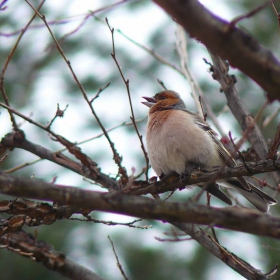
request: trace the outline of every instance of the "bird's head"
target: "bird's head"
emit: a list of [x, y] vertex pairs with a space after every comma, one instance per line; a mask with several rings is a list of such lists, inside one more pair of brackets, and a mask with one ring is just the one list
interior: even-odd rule
[[187, 109], [183, 101], [180, 97], [179, 94], [174, 91], [169, 90], [165, 90], [156, 94], [154, 97], [142, 97], [148, 102], [142, 102], [142, 103], [150, 108], [150, 114], [157, 111], [172, 110], [172, 109], [179, 110], [183, 110]]

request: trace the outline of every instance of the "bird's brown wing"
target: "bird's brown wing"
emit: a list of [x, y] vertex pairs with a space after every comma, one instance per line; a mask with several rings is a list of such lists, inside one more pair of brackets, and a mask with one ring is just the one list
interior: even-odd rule
[[[207, 131], [215, 143], [220, 156], [227, 166], [232, 167], [238, 166], [237, 165], [235, 161], [232, 157], [228, 151], [224, 146], [219, 140], [217, 137], [219, 135], [205, 122], [197, 118], [196, 121], [196, 122], [203, 130]], [[242, 177], [237, 177], [238, 180], [244, 188], [246, 190], [251, 190], [251, 188], [247, 181]]]
[[[244, 177], [239, 177], [235, 178], [230, 178], [226, 180], [226, 183], [235, 188], [239, 192], [262, 212], [268, 212], [270, 205], [273, 205], [277, 203], [275, 199], [271, 197], [257, 188], [251, 183], [246, 181]], [[222, 143], [218, 140], [218, 134], [213, 130], [210, 127], [203, 119], [196, 115], [192, 114], [193, 117], [197, 125], [198, 125], [205, 131], [209, 134], [215, 143], [220, 156], [227, 166], [234, 167], [237, 165], [235, 161], [227, 150]], [[216, 196], [225, 202], [230, 204], [225, 197], [219, 195], [219, 190], [217, 187], [218, 193], [217, 192], [214, 185], [210, 186], [208, 191], [212, 192], [212, 194]], [[216, 186], [220, 184], [220, 182], [216, 182]]]
[[234, 167], [236, 166], [236, 162], [235, 161], [227, 150], [217, 137], [219, 135], [212, 129], [211, 129], [209, 125], [205, 122], [198, 119], [197, 118], [196, 122], [199, 126], [209, 134], [215, 143], [217, 147], [218, 153], [219, 151], [220, 156], [227, 166]]

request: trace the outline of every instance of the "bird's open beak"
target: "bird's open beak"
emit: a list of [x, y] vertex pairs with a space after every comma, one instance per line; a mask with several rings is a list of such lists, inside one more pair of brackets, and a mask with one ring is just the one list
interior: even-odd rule
[[154, 98], [150, 97], [141, 97], [143, 98], [148, 101], [146, 102], [142, 102], [142, 104], [143, 104], [149, 107], [149, 108], [153, 106], [156, 102], [156, 100]]

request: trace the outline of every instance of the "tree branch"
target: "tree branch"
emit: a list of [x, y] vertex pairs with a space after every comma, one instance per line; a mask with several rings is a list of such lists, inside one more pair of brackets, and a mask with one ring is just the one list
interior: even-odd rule
[[135, 181], [133, 186], [131, 188], [122, 190], [123, 193], [137, 195], [141, 195], [151, 193], [151, 194], [156, 193], [163, 193], [169, 191], [173, 191], [178, 188], [181, 189], [188, 185], [194, 185], [200, 183], [212, 181], [214, 177], [215, 180], [228, 178], [233, 177], [250, 176], [261, 173], [268, 172], [272, 172], [278, 170], [280, 167], [280, 160], [275, 161], [273, 160], [268, 160], [251, 164], [247, 164], [247, 167], [242, 165], [232, 168], [226, 167], [219, 170], [215, 170], [207, 172], [202, 172], [198, 175], [192, 177], [185, 173], [186, 176], [180, 176], [173, 174], [162, 180], [157, 182], [151, 183], [150, 184], [144, 181]]
[[225, 61], [221, 59], [216, 55], [210, 52], [209, 52], [213, 62], [213, 78], [219, 82], [227, 99], [227, 102], [230, 109], [234, 116], [237, 120], [248, 139], [254, 148], [259, 157], [263, 160], [267, 158], [268, 147], [260, 130], [255, 120], [250, 114], [248, 108], [244, 105], [244, 101], [241, 100], [238, 95], [237, 90], [234, 84], [235, 82], [233, 78], [228, 73], [228, 67]]
[[9, 250], [19, 253], [20, 255], [28, 257], [35, 261], [40, 262], [50, 270], [58, 272], [62, 275], [70, 279], [75, 280], [102, 280], [100, 277], [90, 270], [75, 262], [64, 255], [63, 253], [55, 251], [51, 245], [41, 240], [37, 241], [32, 235], [22, 230], [18, 231], [4, 234], [0, 237], [0, 243], [5, 246]]
[[247, 279], [251, 279], [268, 280], [269, 278], [259, 270], [253, 267], [244, 261], [234, 254], [230, 252], [225, 248], [215, 241], [213, 237], [206, 233], [199, 227], [195, 225], [191, 224], [183, 223], [178, 223], [176, 222], [172, 224], [189, 235], [195, 240], [202, 246], [227, 265], [233, 269], [241, 275]]
[[218, 54], [222, 58], [229, 61], [230, 65], [240, 70], [247, 75], [263, 88], [267, 93], [270, 101], [277, 99], [279, 100], [280, 77], [280, 63], [272, 53], [260, 45], [255, 39], [236, 27], [231, 27], [229, 23], [213, 14], [196, 0], [153, 0], [180, 24], [183, 26], [190, 36], [201, 42], [213, 52]]
[[[91, 160], [85, 165], [78, 163], [67, 157], [61, 153], [57, 152], [53, 152], [47, 149], [42, 146], [35, 144], [25, 139], [24, 135], [19, 132], [15, 132], [5, 135], [5, 136], [0, 143], [0, 147], [2, 146], [10, 148], [19, 148], [30, 152], [35, 155], [39, 156], [40, 158], [48, 160], [66, 168], [95, 181], [108, 189], [117, 189], [118, 187], [117, 182], [111, 178], [107, 175], [102, 173], [97, 166], [98, 165]], [[76, 149], [76, 153], [79, 153], [80, 160], [83, 156], [84, 160], [82, 162], [89, 160], [89, 158], [85, 156]], [[84, 168], [89, 166], [89, 172]]]
[[52, 184], [37, 180], [11, 176], [0, 172], [0, 192], [4, 194], [41, 200], [57, 202], [63, 205], [69, 205], [89, 210], [89, 209], [149, 219], [163, 220], [169, 222], [181, 222], [201, 224], [249, 233], [276, 238], [280, 238], [280, 218], [274, 217], [269, 214], [263, 214], [256, 210], [232, 207], [220, 208], [211, 207], [194, 203], [190, 201], [187, 203], [173, 203], [136, 196], [130, 196], [124, 195], [119, 192], [113, 193], [104, 193], [85, 190], [78, 188]]

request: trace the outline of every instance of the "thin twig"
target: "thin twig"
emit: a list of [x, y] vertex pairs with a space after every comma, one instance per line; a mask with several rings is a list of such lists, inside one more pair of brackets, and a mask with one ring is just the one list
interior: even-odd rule
[[141, 148], [143, 152], [146, 162], [146, 169], [145, 176], [146, 174], [146, 179], [148, 182], [148, 178], [149, 162], [148, 155], [145, 148], [143, 141], [143, 137], [140, 133], [137, 126], [135, 119], [133, 107], [132, 103], [130, 90], [129, 85], [129, 79], [126, 79], [124, 76], [123, 72], [119, 63], [116, 56], [116, 52], [114, 38], [114, 28], [111, 28], [111, 27], [107, 18], [105, 20], [111, 33], [112, 41], [112, 51], [111, 55], [118, 69], [122, 79], [126, 87], [127, 92], [130, 106], [131, 114], [132, 115], [131, 118], [134, 128], [138, 137], [140, 141]]
[[[184, 71], [176, 65], [168, 61], [163, 57], [153, 50], [139, 43], [132, 39], [128, 36], [123, 33], [120, 29], [116, 29], [116, 31], [129, 41], [140, 48], [141, 49], [145, 51], [151, 55], [160, 62], [165, 65], [173, 69], [184, 77], [186, 78]], [[198, 85], [197, 81], [192, 76], [192, 81], [197, 89], [200, 96], [202, 96], [202, 100], [209, 116], [217, 129], [220, 133], [222, 135], [226, 135], [226, 134], [223, 130], [222, 126], [221, 126], [212, 110], [212, 109], [209, 105], [209, 103], [206, 98], [202, 91]], [[102, 20], [96, 17], [96, 18], [102, 22], [104, 22]]]
[[197, 88], [194, 83], [192, 75], [190, 73], [188, 66], [187, 44], [186, 35], [185, 37], [185, 32], [181, 26], [177, 24], [176, 49], [178, 53], [180, 60], [181, 64], [181, 68], [187, 81], [188, 81], [191, 88], [191, 94], [194, 100], [198, 114], [202, 117], [203, 117], [203, 113], [200, 106], [199, 105], [199, 96]]
[[[160, 55], [155, 51], [137, 42], [128, 36], [123, 33], [120, 29], [116, 29], [116, 31], [126, 39], [132, 43], [137, 46], [141, 49], [145, 51], [151, 55], [160, 62], [165, 65], [175, 70], [179, 73], [184, 76], [184, 74], [183, 72], [177, 65], [173, 64]], [[103, 22], [102, 20], [96, 17], [96, 18], [102, 22]]]
[[91, 103], [96, 99], [99, 97], [100, 93], [108, 87], [110, 86], [110, 82], [108, 83], [102, 88], [100, 88], [93, 98], [90, 100], [90, 104]]
[[201, 109], [203, 116], [204, 121], [206, 122], [207, 118], [207, 113], [204, 112], [203, 104], [202, 103], [202, 99], [200, 95], [199, 97], [199, 101]]
[[270, 0], [272, 7], [277, 17], [278, 21], [278, 24], [280, 28], [280, 15], [275, 6], [272, 0]]
[[41, 158], [46, 159], [57, 164], [75, 172], [81, 175], [91, 179], [108, 189], [118, 189], [118, 184], [116, 180], [101, 172], [101, 171], [97, 164], [92, 159], [88, 158], [85, 154], [81, 152], [79, 148], [75, 146], [75, 144], [70, 142], [66, 139], [58, 135], [57, 136], [61, 144], [67, 147], [67, 150], [77, 158], [81, 163], [75, 161], [66, 156], [61, 153], [55, 153], [39, 145], [37, 145], [25, 139], [23, 132], [19, 131], [15, 131], [6, 135], [2, 138], [1, 142], [2, 146], [9, 148], [19, 148], [28, 151], [37, 156]]
[[186, 35], [184, 30], [181, 26], [177, 24], [177, 30], [176, 49], [180, 58], [181, 64], [181, 69], [185, 78], [187, 79], [191, 88], [191, 94], [193, 98], [199, 115], [204, 118], [204, 113], [203, 115], [202, 109], [200, 105], [199, 98], [200, 97], [202, 101], [207, 113], [216, 127], [220, 134], [225, 135], [225, 134], [219, 122], [204, 94], [195, 78], [192, 74], [190, 70], [188, 65], [187, 42]]
[[248, 139], [250, 141], [256, 152], [261, 159], [265, 159], [267, 155], [267, 144], [259, 128], [256, 123], [256, 121], [250, 114], [248, 109], [238, 95], [237, 90], [235, 86], [235, 80], [228, 72], [229, 68], [225, 60], [221, 59], [218, 55], [214, 54], [209, 50], [208, 51], [213, 61], [213, 65], [210, 70], [211, 72], [211, 69], [213, 73], [212, 77], [219, 82], [224, 92], [227, 99], [228, 105], [232, 113], [239, 123], [242, 128], [243, 132], [243, 136], [242, 137], [244, 141]]
[[[34, 13], [34, 14], [27, 24], [23, 29], [22, 27], [21, 33], [11, 51], [7, 57], [6, 62], [5, 60], [4, 66], [1, 73], [0, 80], [0, 90], [2, 93], [2, 95], [6, 104], [6, 105], [10, 106], [9, 100], [5, 90], [4, 83], [4, 77], [9, 64], [21, 40], [26, 31], [35, 18], [36, 18], [37, 12]], [[10, 116], [10, 117], [14, 130], [19, 130], [19, 128], [13, 115], [12, 111], [8, 111]], [[43, 0], [40, 4], [37, 9], [39, 11], [41, 7], [42, 7], [45, 1], [46, 0]]]
[[74, 220], [86, 222], [91, 222], [104, 224], [110, 226], [117, 226], [121, 225], [122, 226], [126, 226], [131, 228], [144, 229], [148, 229], [153, 227], [152, 225], [146, 226], [148, 225], [142, 226], [133, 225], [136, 223], [143, 220], [144, 219], [138, 219], [131, 222], [126, 223], [122, 223], [110, 221], [98, 220], [93, 218], [89, 216], [86, 216], [86, 219], [82, 218], [69, 218], [69, 220]]
[[[213, 226], [210, 226], [211, 231], [213, 235], [213, 237], [218, 244], [220, 244], [220, 242], [218, 240], [215, 230]], [[206, 192], [207, 196], [207, 205], [210, 206], [211, 206], [210, 200], [211, 202], [211, 196], [209, 192]]]
[[[4, 171], [6, 173], [11, 173], [15, 171], [19, 170], [23, 168], [37, 163], [45, 159], [43, 158], [39, 158], [39, 159], [29, 162], [24, 163]], [[104, 135], [103, 131], [102, 133], [88, 139], [84, 140], [80, 142], [75, 143], [76, 146], [79, 146], [83, 144], [98, 138], [102, 137]], [[123, 126], [128, 126], [133, 124], [130, 122], [124, 122], [111, 128], [107, 130], [108, 133], [114, 130]], [[54, 152], [54, 154], [58, 154], [60, 153], [69, 150], [66, 148], [62, 148], [64, 149], [60, 149]], [[136, 180], [138, 176], [139, 177], [145, 172], [141, 172], [140, 174], [135, 177]], [[143, 118], [145, 119], [138, 120], [137, 122], [141, 122], [147, 118]]]
[[164, 90], [167, 90], [167, 88], [163, 82], [162, 80], [158, 79], [157, 78], [157, 82], [162, 86]]
[[44, 23], [46, 26], [58, 50], [62, 57], [65, 61], [73, 77], [81, 92], [83, 96], [90, 108], [92, 113], [94, 116], [98, 124], [102, 130], [110, 146], [113, 153], [113, 158], [119, 169], [119, 174], [121, 174], [121, 179], [123, 184], [127, 183], [128, 177], [127, 173], [125, 169], [122, 165], [122, 158], [118, 153], [115, 148], [114, 144], [111, 140], [105, 128], [101, 122], [92, 105], [92, 104], [88, 98], [87, 94], [72, 67], [70, 62], [67, 58], [61, 47], [58, 42], [46, 20], [45, 16], [39, 13], [32, 5], [28, 0], [25, 0], [28, 4], [36, 13]]
[[272, 114], [266, 117], [263, 121], [261, 125], [262, 128], [264, 128], [268, 126], [278, 115], [280, 111], [280, 108], [276, 108], [274, 112], [272, 112]]
[[51, 120], [47, 126], [47, 129], [50, 129], [53, 123], [57, 117], [63, 117], [66, 110], [67, 110], [68, 106], [68, 103], [65, 108], [66, 109], [61, 110], [59, 106], [59, 104], [57, 104], [57, 110], [55, 115], [52, 120]]
[[123, 269], [121, 263], [120, 265], [119, 259], [115, 250], [113, 242], [110, 237], [109, 235], [108, 238], [111, 244], [115, 257], [117, 261], [117, 265], [119, 269], [125, 280], [129, 280], [128, 279]]
[[189, 241], [194, 239], [190, 237], [186, 238], [177, 238], [179, 237], [171, 238], [163, 238], [155, 237], [154, 236], [155, 240], [162, 242], [176, 242]]
[[55, 138], [56, 134], [50, 130], [47, 126], [41, 124], [26, 116], [21, 113], [15, 109], [1, 102], [0, 101], [0, 106], [17, 115], [24, 119], [30, 123], [31, 123], [44, 130], [45, 130], [51, 134], [52, 134]]
[[8, 154], [6, 154], [1, 158], [0, 159], [0, 166], [8, 156]]
[[89, 18], [93, 16], [97, 13], [104, 11], [107, 11], [112, 9], [119, 5], [123, 4], [129, 1], [130, 0], [123, 0], [109, 5], [107, 6], [105, 6], [94, 11], [90, 11], [83, 19], [82, 21], [75, 29], [68, 33], [63, 36], [60, 40], [64, 39], [69, 36], [75, 33], [80, 30], [80, 29], [86, 22]]
[[278, 124], [277, 129], [275, 133], [274, 139], [269, 150], [268, 155], [268, 159], [272, 159], [275, 155], [279, 146], [280, 142], [280, 124]]
[[230, 22], [228, 26], [228, 30], [232, 29], [238, 22], [244, 19], [247, 19], [253, 16], [265, 8], [269, 5], [269, 2], [266, 2], [262, 4], [257, 7], [251, 11], [243, 15], [237, 17]]
[[238, 154], [241, 159], [243, 163], [243, 164], [248, 171], [249, 173], [250, 171], [250, 170], [247, 164], [246, 163], [245, 158], [241, 152], [239, 151], [239, 147], [235, 144], [233, 139], [232, 136], [231, 131], [229, 131], [229, 137], [231, 141], [232, 145], [233, 143], [234, 150], [237, 154], [238, 152]]
[[8, 6], [5, 6], [5, 3], [6, 5], [8, 0], [2, 0], [2, 2], [0, 4], [0, 11], [2, 11], [6, 10]]
[[[130, 0], [124, 0], [105, 6], [93, 11], [89, 11], [88, 13], [80, 15], [72, 16], [71, 15], [71, 19], [63, 19], [48, 21], [48, 25], [63, 25], [73, 21], [78, 20], [75, 18], [82, 17], [82, 22], [74, 29], [68, 33], [63, 36], [63, 37], [59, 39], [62, 40], [80, 30], [85, 24], [87, 20], [91, 17], [96, 16], [94, 15], [101, 12], [108, 11], [107, 12], [113, 9], [117, 6], [125, 3], [129, 1]], [[6, 33], [0, 32], [0, 36], [11, 37], [21, 33], [22, 29], [9, 33]], [[29, 29], [41, 28], [46, 25], [42, 24], [35, 24], [29, 27]]]
[[255, 117], [253, 118], [251, 118], [251, 120], [247, 122], [247, 126], [245, 130], [243, 130], [242, 136], [241, 138], [236, 145], [237, 149], [239, 150], [242, 145], [248, 140], [249, 135], [257, 125], [257, 124], [263, 113], [268, 104], [268, 101], [265, 101], [264, 103], [258, 111]]

